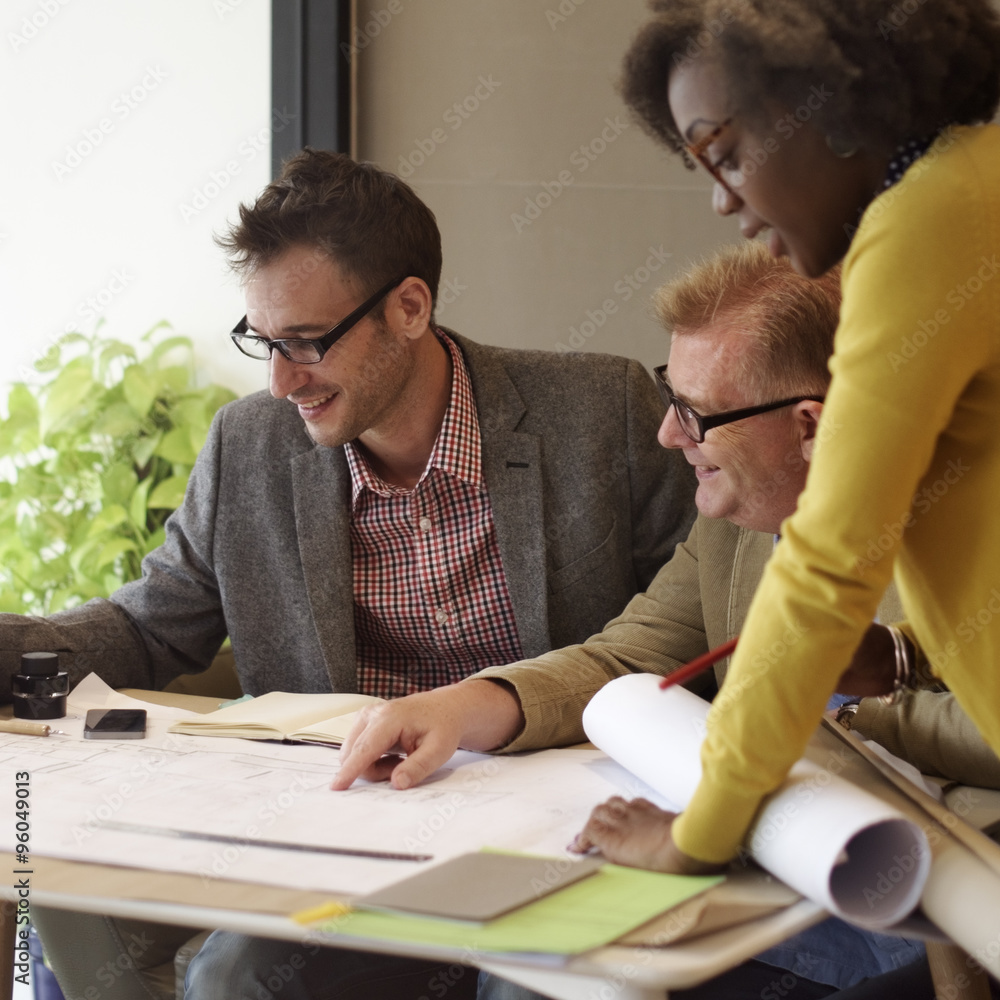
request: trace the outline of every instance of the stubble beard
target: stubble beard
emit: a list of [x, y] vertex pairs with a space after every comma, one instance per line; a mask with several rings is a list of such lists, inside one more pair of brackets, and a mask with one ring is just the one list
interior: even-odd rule
[[413, 359], [402, 346], [381, 323], [372, 338], [372, 350], [362, 363], [350, 384], [348, 392], [340, 391], [336, 404], [343, 404], [347, 411], [339, 421], [332, 426], [306, 424], [306, 431], [315, 444], [327, 447], [339, 447], [357, 438], [383, 421], [408, 380]]

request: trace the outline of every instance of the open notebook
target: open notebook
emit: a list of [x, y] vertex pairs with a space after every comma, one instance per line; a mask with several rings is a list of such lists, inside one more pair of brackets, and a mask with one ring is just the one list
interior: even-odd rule
[[295, 740], [340, 746], [346, 739], [358, 711], [368, 705], [382, 702], [380, 698], [358, 694], [314, 694], [271, 692], [251, 700], [235, 704], [204, 715], [175, 723], [168, 729], [171, 733], [267, 740]]

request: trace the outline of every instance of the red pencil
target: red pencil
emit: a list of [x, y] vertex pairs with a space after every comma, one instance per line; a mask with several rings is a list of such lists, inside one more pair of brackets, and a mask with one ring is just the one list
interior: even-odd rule
[[732, 653], [736, 646], [739, 637], [734, 637], [716, 648], [696, 658], [689, 663], [663, 678], [660, 682], [659, 687], [665, 689], [688, 680], [707, 669], [720, 660]]

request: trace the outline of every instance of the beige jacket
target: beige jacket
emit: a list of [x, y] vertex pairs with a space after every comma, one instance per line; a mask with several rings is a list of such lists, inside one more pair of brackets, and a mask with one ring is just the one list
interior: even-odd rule
[[[629, 672], [648, 671], [665, 675], [702, 653], [739, 634], [752, 596], [774, 546], [773, 535], [739, 528], [724, 520], [698, 518], [688, 537], [654, 579], [647, 591], [634, 597], [618, 617], [584, 643], [505, 666], [492, 667], [473, 676], [502, 679], [516, 688], [526, 719], [524, 730], [505, 749], [511, 751], [575, 743], [586, 739], [581, 724], [582, 711], [593, 694], [609, 680]], [[981, 786], [1000, 787], [1000, 761], [984, 742], [950, 693], [923, 691], [909, 696], [892, 709], [873, 698], [862, 701], [853, 728], [926, 772]], [[882, 622], [897, 622], [904, 616], [894, 589], [890, 588], [878, 611]], [[716, 679], [721, 685], [729, 661], [716, 666]], [[794, 629], [789, 629], [786, 642], [795, 642]]]

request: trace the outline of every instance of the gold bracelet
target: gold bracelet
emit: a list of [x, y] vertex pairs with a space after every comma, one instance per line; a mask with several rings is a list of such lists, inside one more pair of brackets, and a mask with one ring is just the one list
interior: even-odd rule
[[879, 696], [882, 703], [891, 706], [898, 704], [902, 698], [904, 692], [912, 686], [913, 671], [908, 649], [903, 635], [900, 629], [890, 624], [887, 628], [893, 641], [895, 661], [895, 671], [893, 688], [891, 692], [885, 695]]

